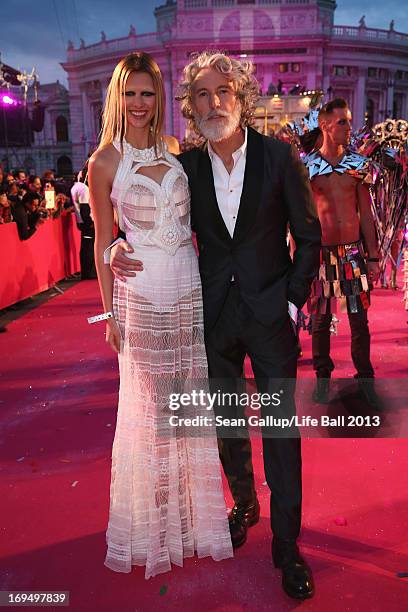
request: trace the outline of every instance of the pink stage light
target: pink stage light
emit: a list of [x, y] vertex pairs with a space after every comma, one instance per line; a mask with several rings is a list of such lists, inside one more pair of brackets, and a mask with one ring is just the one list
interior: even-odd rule
[[1, 99], [2, 99], [2, 103], [5, 105], [15, 105], [17, 101], [8, 95], [3, 95]]

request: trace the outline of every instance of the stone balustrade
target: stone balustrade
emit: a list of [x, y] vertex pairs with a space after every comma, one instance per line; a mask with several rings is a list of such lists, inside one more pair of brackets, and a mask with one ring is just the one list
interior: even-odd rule
[[[107, 54], [113, 54], [116, 52], [126, 53], [135, 49], [135, 40], [137, 43], [137, 48], [151, 48], [162, 43], [162, 36], [158, 33], [149, 33], [135, 36], [129, 36], [110, 40], [102, 41], [77, 49], [69, 49], [67, 53], [68, 55], [68, 62], [73, 61], [75, 62]], [[408, 46], [408, 34], [387, 30], [346, 26], [334, 26], [325, 33], [336, 39], [341, 39], [345, 41], [374, 42]], [[220, 7], [222, 3], [233, 3], [237, 0], [211, 0]], [[290, 0], [258, 0], [266, 3], [286, 3]], [[184, 0], [187, 2], [200, 2], [204, 4], [210, 0]], [[280, 34], [274, 33], [274, 39], [278, 38]], [[287, 33], [281, 35], [287, 37]]]
[[365, 28], [349, 26], [333, 26], [331, 33], [332, 37], [352, 40], [365, 41], [372, 41], [380, 43], [383, 42], [392, 43], [400, 45], [408, 45], [408, 34], [396, 32], [391, 30], [386, 30], [370, 28]]
[[73, 61], [77, 62], [83, 59], [87, 59], [107, 54], [110, 55], [116, 52], [129, 52], [136, 49], [135, 41], [137, 41], [137, 48], [150, 48], [161, 44], [161, 39], [158, 33], [150, 33], [134, 36], [128, 36], [110, 40], [102, 41], [76, 49], [68, 49], [67, 54], [68, 62]]

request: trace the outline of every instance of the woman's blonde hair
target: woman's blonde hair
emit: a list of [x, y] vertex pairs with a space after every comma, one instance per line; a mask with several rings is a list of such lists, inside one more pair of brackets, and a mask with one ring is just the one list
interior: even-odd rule
[[259, 85], [256, 79], [253, 75], [254, 71], [254, 64], [250, 61], [240, 61], [221, 52], [217, 51], [204, 51], [194, 57], [192, 61], [184, 68], [182, 81], [179, 85], [179, 92], [175, 99], [181, 101], [181, 110], [183, 115], [189, 122], [189, 126], [199, 133], [196, 125], [192, 105], [192, 91], [194, 81], [201, 70], [208, 67], [213, 68], [222, 74], [230, 80], [234, 82], [236, 94], [242, 106], [240, 124], [243, 128], [252, 124], [255, 110], [255, 104], [259, 97]]
[[125, 92], [127, 80], [130, 74], [134, 72], [148, 73], [152, 79], [155, 92], [155, 110], [151, 128], [155, 147], [160, 143], [164, 124], [165, 100], [165, 95], [162, 75], [159, 67], [153, 58], [145, 52], [134, 52], [129, 54], [120, 61], [115, 68], [108, 87], [102, 117], [102, 125], [99, 148], [111, 143], [117, 138], [122, 143], [126, 133], [127, 123], [125, 109]]

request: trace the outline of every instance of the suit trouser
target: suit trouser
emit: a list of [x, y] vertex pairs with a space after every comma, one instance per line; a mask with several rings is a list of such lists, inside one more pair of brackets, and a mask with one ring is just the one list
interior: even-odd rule
[[[237, 380], [242, 376], [245, 354], [250, 357], [258, 392], [271, 394], [284, 389], [285, 400], [279, 408], [268, 406], [262, 408], [262, 417], [271, 414], [275, 416], [290, 416], [295, 413], [294, 393], [297, 363], [296, 338], [288, 316], [272, 327], [266, 327], [256, 321], [252, 312], [242, 300], [236, 283], [232, 283], [228, 295], [217, 323], [207, 336], [206, 343], [211, 389], [214, 393], [220, 389], [231, 393], [239, 387]], [[300, 531], [302, 490], [301, 477], [301, 442], [297, 430], [291, 434], [297, 437], [286, 437], [287, 433], [266, 428], [262, 430], [265, 477], [271, 492], [271, 526], [275, 536], [284, 539], [296, 539]], [[251, 444], [247, 428], [243, 428], [238, 438], [218, 430], [220, 457], [235, 503], [250, 504], [256, 496], [252, 460]], [[231, 408], [224, 409], [224, 414], [231, 414]], [[220, 407], [215, 407], [216, 412], [220, 412]], [[236, 406], [236, 415], [241, 409]]]
[[[367, 314], [367, 309], [360, 312], [348, 314], [351, 333], [351, 356], [359, 378], [372, 378], [375, 374], [370, 359], [370, 337]], [[312, 331], [312, 343], [313, 365], [317, 377], [325, 378], [329, 378], [334, 368], [334, 364], [330, 356], [330, 327], [332, 314], [328, 313], [325, 314], [317, 313], [313, 316]]]

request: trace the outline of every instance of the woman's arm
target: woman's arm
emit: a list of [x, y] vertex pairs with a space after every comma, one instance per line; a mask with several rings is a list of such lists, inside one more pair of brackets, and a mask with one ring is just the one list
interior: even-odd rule
[[[120, 158], [119, 154], [111, 144], [96, 152], [89, 161], [88, 175], [90, 191], [90, 201], [95, 227], [95, 262], [103, 305], [105, 312], [111, 312], [113, 307], [113, 276], [109, 266], [104, 263], [103, 258], [104, 250], [112, 243], [113, 231], [113, 208], [110, 196], [113, 181]], [[119, 329], [114, 319], [107, 319], [106, 340], [117, 353], [120, 349], [120, 334]]]

